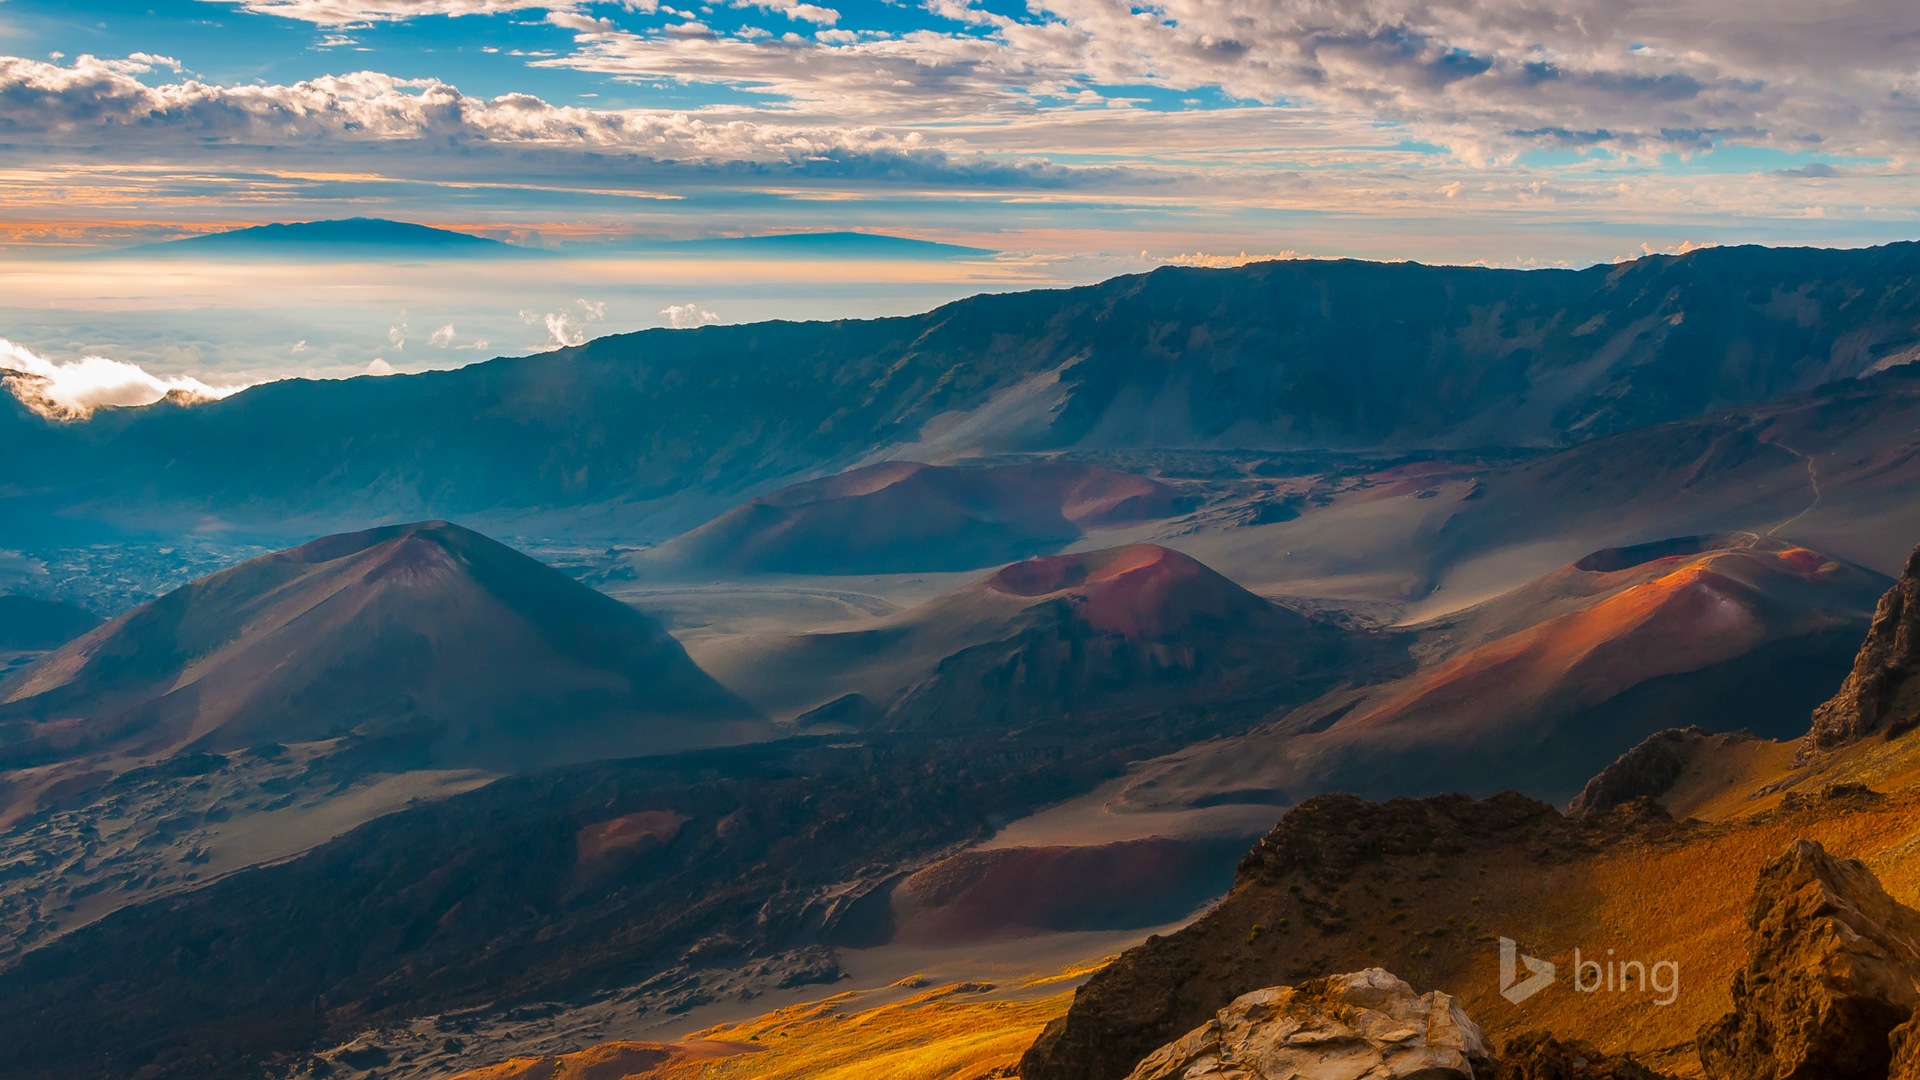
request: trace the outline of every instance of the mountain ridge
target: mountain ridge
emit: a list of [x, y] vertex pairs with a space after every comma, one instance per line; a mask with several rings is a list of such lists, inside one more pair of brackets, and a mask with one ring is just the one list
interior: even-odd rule
[[[90, 513], [123, 518], [142, 507], [211, 512], [231, 521], [282, 521], [295, 503], [306, 516], [413, 518], [590, 506], [632, 507], [744, 494], [894, 456], [941, 462], [995, 454], [1221, 446], [1348, 451], [1491, 446], [1553, 447], [1774, 398], [1897, 366], [1920, 354], [1920, 243], [1854, 250], [1719, 248], [1583, 270], [1520, 271], [1355, 262], [1268, 262], [1230, 270], [1167, 268], [1075, 289], [971, 297], [914, 317], [810, 323], [775, 322], [613, 335], [576, 348], [408, 377], [267, 384], [194, 409], [115, 410], [65, 427], [0, 415], [0, 446], [17, 448], [33, 492], [66, 492]], [[1396, 296], [1394, 312], [1382, 318], [1380, 295]]]

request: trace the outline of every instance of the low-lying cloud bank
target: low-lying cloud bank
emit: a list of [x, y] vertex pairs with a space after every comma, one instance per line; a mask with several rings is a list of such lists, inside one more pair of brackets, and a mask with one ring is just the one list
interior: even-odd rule
[[169, 397], [189, 401], [219, 400], [246, 388], [247, 384], [214, 386], [189, 376], [157, 376], [132, 363], [91, 355], [68, 361], [51, 361], [5, 339], [0, 339], [0, 383], [29, 409], [46, 418], [65, 421], [85, 420], [102, 407], [134, 407], [151, 405]]

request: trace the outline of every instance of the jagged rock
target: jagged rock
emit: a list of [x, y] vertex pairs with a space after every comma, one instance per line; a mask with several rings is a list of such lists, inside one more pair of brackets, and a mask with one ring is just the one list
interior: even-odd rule
[[1888, 1080], [1920, 1080], [1920, 1013], [1895, 1029], [1889, 1037], [1891, 1058]]
[[1893, 900], [1861, 861], [1832, 857], [1816, 841], [1798, 840], [1762, 868], [1746, 915], [1750, 931], [1748, 964], [1733, 980], [1733, 1012], [1702, 1027], [1696, 1044], [1708, 1080], [1884, 1080], [1892, 1057], [1889, 1034], [1912, 1017], [1920, 1000], [1920, 913]]
[[1293, 987], [1271, 987], [1240, 996], [1207, 1023], [1150, 1055], [1131, 1073], [1129, 1080], [1250, 1080], [1267, 1077], [1293, 1077], [1302, 1080], [1399, 1080], [1483, 1080], [1496, 1075], [1483, 1034], [1450, 995], [1437, 991], [1417, 995], [1403, 980], [1378, 967], [1315, 980]]
[[1590, 780], [1569, 805], [1569, 815], [1576, 817], [1589, 817], [1604, 813], [1635, 798], [1657, 798], [1667, 793], [1683, 773], [1692, 750], [1713, 736], [1707, 730], [1698, 726], [1670, 729], [1654, 734], [1618, 758]]
[[1671, 1080], [1666, 1076], [1640, 1063], [1630, 1054], [1615, 1057], [1604, 1053], [1584, 1041], [1562, 1041], [1544, 1032], [1535, 1031], [1517, 1035], [1507, 1043], [1501, 1056], [1498, 1080]]
[[1802, 811], [1829, 812], [1836, 808], [1865, 809], [1885, 802], [1886, 796], [1861, 783], [1837, 783], [1826, 785], [1817, 791], [1789, 791], [1781, 798], [1780, 811], [1789, 813]]
[[1845, 745], [1875, 734], [1895, 735], [1920, 723], [1920, 549], [1916, 549], [1896, 585], [1882, 597], [1853, 669], [1834, 698], [1818, 708], [1799, 754], [1803, 760], [1816, 752]]

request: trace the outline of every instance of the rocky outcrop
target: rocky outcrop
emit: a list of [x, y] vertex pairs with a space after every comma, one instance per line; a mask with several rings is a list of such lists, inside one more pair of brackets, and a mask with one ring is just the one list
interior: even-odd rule
[[1499, 1080], [1670, 1080], [1665, 1076], [1638, 1062], [1631, 1054], [1616, 1056], [1606, 1054], [1584, 1041], [1563, 1041], [1543, 1032], [1526, 1032], [1508, 1041], [1500, 1057]]
[[1815, 753], [1852, 743], [1876, 734], [1894, 735], [1920, 724], [1920, 549], [1915, 549], [1900, 580], [1882, 597], [1852, 672], [1832, 699], [1818, 708], [1801, 750], [1802, 760]]
[[1313, 980], [1295, 987], [1271, 987], [1240, 996], [1205, 1024], [1148, 1056], [1127, 1080], [1242, 1080], [1247, 1077], [1294, 1077], [1300, 1080], [1343, 1080], [1361, 1076], [1383, 1080], [1486, 1080], [1496, 1075], [1483, 1034], [1452, 997], [1439, 990], [1417, 995], [1407, 983], [1381, 968]]
[[1890, 1036], [1891, 1061], [1888, 1076], [1890, 1080], [1920, 1080], [1920, 1014], [1896, 1028]]
[[1432, 985], [1442, 971], [1437, 957], [1462, 965], [1481, 945], [1467, 934], [1379, 936], [1378, 929], [1411, 921], [1431, 927], [1472, 906], [1484, 875], [1516, 876], [1575, 860], [1623, 837], [1660, 835], [1682, 827], [1659, 815], [1620, 813], [1590, 820], [1571, 820], [1546, 804], [1507, 792], [1479, 801], [1460, 795], [1371, 803], [1349, 795], [1319, 796], [1294, 807], [1242, 862], [1230, 896], [1192, 925], [1129, 950], [1081, 986], [1067, 1015], [1051, 1022], [1024, 1057], [1017, 1073], [1026, 1080], [1123, 1080], [1149, 1053], [1205, 1023], [1240, 996], [1274, 985], [1292, 985], [1377, 963]]
[[1697, 1046], [1707, 1080], [1881, 1080], [1888, 1077], [1893, 1053], [1890, 1035], [1911, 1019], [1920, 1000], [1920, 913], [1895, 901], [1862, 862], [1830, 856], [1816, 841], [1799, 840], [1763, 867], [1748, 909], [1749, 959], [1732, 986], [1733, 1012], [1701, 1028]]
[[1569, 805], [1569, 815], [1576, 817], [1587, 817], [1605, 813], [1629, 801], [1639, 798], [1658, 798], [1668, 793], [1683, 773], [1694, 750], [1713, 737], [1704, 727], [1671, 728], [1654, 734], [1618, 758], [1590, 780]]

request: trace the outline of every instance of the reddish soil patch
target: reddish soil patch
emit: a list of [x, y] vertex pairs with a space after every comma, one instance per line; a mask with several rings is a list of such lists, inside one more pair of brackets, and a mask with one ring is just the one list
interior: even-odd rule
[[580, 862], [589, 862], [617, 852], [641, 850], [650, 847], [664, 846], [675, 838], [688, 818], [671, 811], [643, 811], [583, 827], [576, 836]]

